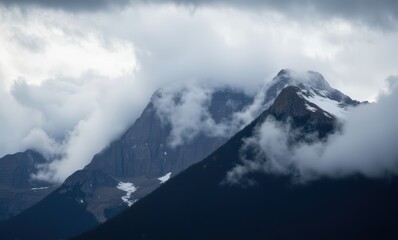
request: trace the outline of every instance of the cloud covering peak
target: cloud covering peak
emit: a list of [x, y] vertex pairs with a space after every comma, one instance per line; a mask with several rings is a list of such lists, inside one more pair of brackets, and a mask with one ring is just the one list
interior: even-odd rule
[[398, 138], [398, 113], [395, 108], [398, 101], [398, 89], [395, 85], [390, 91], [380, 96], [376, 103], [360, 105], [348, 111], [341, 128], [322, 140], [313, 137], [305, 141], [291, 142], [296, 136], [302, 134], [299, 129], [292, 129], [288, 123], [278, 122], [272, 118], [267, 118], [256, 130], [254, 136], [245, 140], [246, 144], [242, 150], [248, 147], [255, 149], [255, 157], [251, 159], [243, 159], [243, 163], [229, 172], [227, 178], [232, 182], [240, 182], [247, 173], [260, 171], [269, 174], [291, 175], [295, 179], [301, 181], [313, 180], [322, 177], [339, 178], [359, 174], [369, 177], [385, 177], [392, 174], [398, 174], [398, 151], [396, 145]]
[[151, 101], [154, 105], [157, 113], [164, 125], [169, 125], [171, 130], [169, 138], [169, 146], [174, 147], [188, 143], [193, 139], [201, 135], [212, 137], [228, 138], [239, 130], [254, 118], [253, 105], [253, 98], [238, 90], [234, 90], [227, 86], [211, 87], [209, 86], [205, 87], [200, 85], [190, 84], [191, 85], [170, 86], [162, 88], [155, 93]]

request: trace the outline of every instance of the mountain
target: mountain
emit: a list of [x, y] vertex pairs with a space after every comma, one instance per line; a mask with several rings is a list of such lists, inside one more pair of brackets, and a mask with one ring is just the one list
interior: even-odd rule
[[56, 187], [48, 183], [31, 179], [31, 175], [37, 171], [36, 164], [45, 163], [46, 160], [38, 153], [31, 150], [26, 151], [4, 156], [5, 157], [0, 158], [0, 221], [14, 216], [38, 202], [47, 195], [53, 191]]
[[[34, 238], [49, 239], [66, 238], [90, 228], [124, 210], [149, 193], [186, 168], [204, 158], [227, 141], [229, 137], [240, 129], [240, 116], [250, 112], [258, 115], [264, 109], [269, 107], [285, 86], [290, 84], [300, 90], [299, 93], [280, 98], [273, 104], [275, 115], [286, 119], [282, 110], [290, 106], [290, 98], [297, 96], [297, 105], [291, 105], [291, 109], [301, 111], [303, 116], [295, 121], [312, 132], [318, 125], [316, 121], [312, 125], [307, 123], [307, 118], [316, 119], [325, 124], [320, 132], [320, 138], [335, 127], [332, 123], [337, 117], [333, 111], [327, 112], [312, 102], [316, 99], [318, 104], [326, 102], [331, 109], [344, 114], [347, 108], [355, 106], [360, 103], [330, 87], [322, 75], [312, 72], [300, 75], [290, 70], [281, 70], [277, 76], [260, 93], [260, 104], [252, 103], [253, 99], [232, 89], [220, 89], [209, 93], [211, 97], [202, 103], [205, 107], [198, 110], [194, 105], [186, 103], [201, 96], [197, 91], [191, 92], [183, 90], [171, 94], [166, 91], [157, 91], [141, 115], [126, 133], [104, 150], [96, 155], [89, 165], [71, 175], [60, 188], [31, 208], [14, 218], [0, 225], [0, 231], [5, 239], [27, 239]], [[174, 146], [170, 144], [175, 129], [181, 130], [180, 118], [187, 118], [186, 114], [200, 112], [199, 122], [188, 116], [188, 126], [194, 126], [202, 131], [196, 132], [192, 128], [184, 129], [191, 138], [183, 139], [182, 144]], [[171, 113], [181, 110], [174, 118], [166, 118], [163, 111], [171, 109]], [[170, 119], [178, 120], [174, 126]], [[217, 126], [217, 128], [209, 128], [208, 124]], [[257, 105], [257, 109], [252, 112], [252, 107]], [[171, 106], [183, 106], [179, 109]]]
[[[173, 127], [171, 122], [161, 118], [157, 104], [165, 98], [171, 97], [173, 105], [191, 104], [188, 95], [189, 91], [184, 89], [171, 94], [160, 90], [156, 92], [142, 114], [128, 130], [121, 137], [95, 156], [91, 162], [85, 168], [74, 173], [56, 190], [37, 204], [19, 215], [0, 225], [0, 239], [53, 239], [66, 238], [82, 232], [115, 215], [134, 203], [186, 168], [204, 158], [228, 140], [229, 133], [216, 134], [203, 132], [198, 132], [196, 136], [187, 140], [176, 146], [169, 145]], [[209, 92], [210, 98], [202, 104], [207, 112], [208, 121], [222, 125], [232, 121], [234, 113], [244, 110], [254, 100], [245, 94], [228, 88], [224, 88]], [[190, 136], [194, 133], [189, 129]]]
[[398, 239], [398, 183], [397, 178], [381, 179], [370, 179], [359, 175], [336, 179], [326, 177], [304, 183], [294, 183], [290, 176], [266, 173], [259, 171], [248, 172], [243, 178], [250, 179], [250, 185], [232, 184], [227, 181], [227, 173], [242, 163], [240, 157], [248, 138], [252, 137], [260, 126], [269, 118], [275, 119], [282, 124], [289, 122], [293, 129], [301, 129], [304, 135], [316, 134], [323, 139], [336, 128], [336, 119], [318, 105], [309, 101], [312, 95], [304, 95], [306, 90], [291, 86], [283, 89], [271, 106], [249, 125], [235, 135], [226, 143], [202, 161], [190, 167], [136, 203], [129, 209], [92, 230], [73, 239], [209, 239]]

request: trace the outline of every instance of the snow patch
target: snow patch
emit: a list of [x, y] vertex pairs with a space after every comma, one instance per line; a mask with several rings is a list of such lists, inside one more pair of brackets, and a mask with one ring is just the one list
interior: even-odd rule
[[[308, 94], [299, 93], [300, 96], [306, 100], [316, 105], [323, 110], [333, 115], [338, 118], [343, 119], [345, 119], [347, 110], [339, 105], [340, 103], [336, 101], [323, 96], [318, 95], [312, 91], [309, 91]], [[306, 105], [306, 106], [308, 110], [307, 103]]]
[[127, 203], [127, 204], [129, 207], [135, 203], [137, 201], [135, 200], [131, 200], [131, 196], [137, 189], [134, 185], [133, 183], [127, 182], [119, 182], [119, 184], [117, 186], [118, 189], [127, 193], [123, 196], [121, 198], [123, 202]]
[[49, 186], [45, 187], [40, 187], [36, 188], [32, 188], [30, 189], [34, 191], [39, 190], [44, 190], [49, 188]]
[[325, 112], [323, 113], [326, 117], [330, 118], [333, 118], [329, 113]]
[[167, 174], [163, 176], [158, 178], [158, 179], [160, 182], [162, 184], [169, 180], [171, 176], [172, 172], [171, 172], [167, 173]]
[[316, 108], [312, 107], [308, 104], [306, 102], [305, 107], [310, 111], [315, 112], [318, 110]]

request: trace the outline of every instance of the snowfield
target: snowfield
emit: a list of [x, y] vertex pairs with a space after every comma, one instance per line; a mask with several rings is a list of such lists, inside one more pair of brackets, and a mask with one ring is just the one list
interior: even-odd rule
[[[316, 105], [323, 110], [340, 119], [345, 119], [346, 117], [347, 109], [343, 107], [341, 107], [339, 102], [333, 100], [325, 96], [318, 95], [314, 92], [310, 90], [307, 94], [301, 93], [299, 93], [300, 97]], [[306, 108], [311, 111], [315, 112], [317, 110], [306, 104]], [[325, 115], [325, 116], [330, 117], [330, 116]], [[305, 96], [308, 95], [310, 96]]]
[[135, 200], [131, 200], [131, 196], [137, 189], [134, 185], [133, 183], [127, 182], [119, 182], [119, 184], [117, 186], [118, 189], [127, 193], [123, 196], [121, 198], [123, 202], [127, 203], [127, 204], [129, 207], [137, 201]]

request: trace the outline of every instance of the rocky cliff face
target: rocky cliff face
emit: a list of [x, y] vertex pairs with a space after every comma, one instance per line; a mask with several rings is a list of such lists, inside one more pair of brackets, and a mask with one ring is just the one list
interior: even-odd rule
[[0, 219], [5, 219], [16, 215], [27, 208], [33, 205], [49, 194], [55, 187], [50, 185], [49, 183], [31, 180], [31, 174], [36, 173], [36, 164], [44, 163], [45, 159], [39, 154], [33, 151], [28, 150], [28, 151], [5, 156], [0, 159]]
[[326, 134], [330, 132], [336, 128], [338, 124], [334, 115], [324, 110], [312, 102], [308, 101], [305, 97], [306, 91], [302, 90], [297, 87], [289, 86], [282, 90], [281, 92], [275, 100], [273, 104], [269, 109], [269, 114], [273, 115], [278, 121], [289, 121], [294, 128], [300, 128], [306, 132], [318, 132], [318, 137], [322, 138], [326, 136]]
[[[207, 136], [202, 133], [181, 145], [173, 147], [169, 143], [169, 139], [172, 126], [167, 122], [163, 122], [158, 115], [153, 102], [150, 102], [141, 115], [130, 129], [118, 140], [114, 142], [105, 150], [95, 156], [93, 160], [85, 169], [90, 170], [94, 169], [101, 170], [115, 177], [126, 177], [145, 176], [150, 178], [159, 177], [169, 172], [176, 174], [190, 165], [205, 157], [213, 150], [220, 146], [229, 136], [226, 134], [220, 137], [215, 137]], [[225, 119], [230, 118], [233, 113], [241, 110], [252, 102], [250, 98], [242, 93], [235, 92], [227, 89], [228, 90], [217, 91], [213, 93], [208, 110], [213, 120], [218, 123]], [[227, 104], [233, 102], [237, 104]]]

